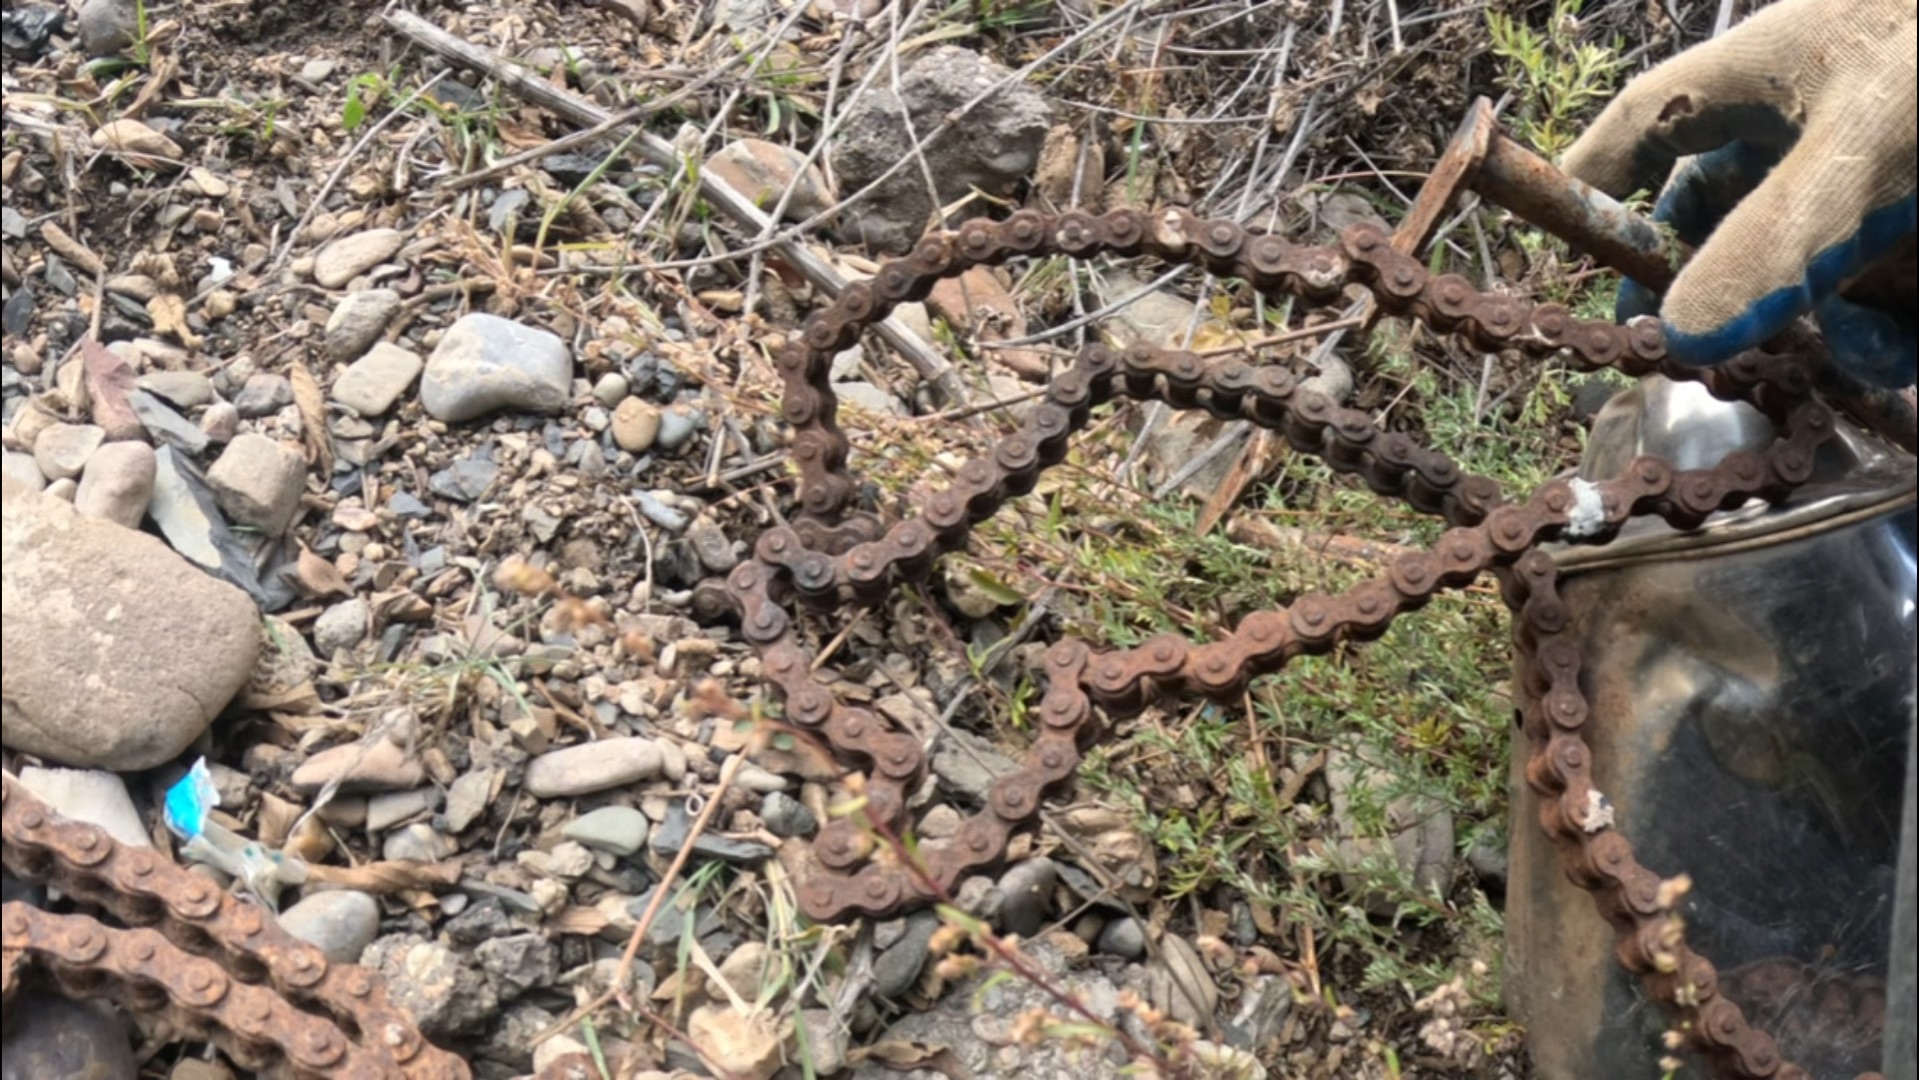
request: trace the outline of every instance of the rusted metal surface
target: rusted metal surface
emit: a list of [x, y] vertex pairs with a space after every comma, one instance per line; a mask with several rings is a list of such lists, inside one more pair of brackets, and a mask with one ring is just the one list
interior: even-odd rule
[[[1815, 450], [1836, 428], [1799, 360], [1753, 353], [1711, 372], [1668, 362], [1655, 320], [1623, 327], [1574, 319], [1564, 308], [1480, 293], [1458, 276], [1433, 276], [1377, 229], [1356, 225], [1336, 247], [1308, 247], [1175, 210], [1047, 217], [1029, 212], [936, 235], [819, 314], [776, 353], [802, 479], [799, 520], [763, 534], [752, 558], [732, 573], [727, 587], [790, 724], [816, 735], [861, 772], [865, 820], [841, 819], [824, 828], [799, 886], [802, 905], [816, 919], [891, 915], [1001, 858], [1012, 836], [1036, 820], [1043, 798], [1067, 784], [1104, 720], [1184, 695], [1228, 699], [1294, 657], [1379, 635], [1396, 616], [1491, 572], [1499, 576], [1525, 660], [1520, 688], [1529, 783], [1541, 797], [1540, 824], [1613, 931], [1613, 954], [1670, 1010], [1673, 1030], [1723, 1078], [1804, 1077], [1719, 989], [1714, 965], [1688, 948], [1678, 910], [1684, 888], [1638, 863], [1591, 776], [1578, 650], [1557, 590], [1557, 566], [1538, 546], [1557, 539], [1601, 543], [1630, 518], [1652, 513], [1683, 529], [1750, 498], [1778, 500], [1809, 478]], [[970, 528], [1034, 485], [1100, 403], [1125, 397], [1208, 411], [1282, 432], [1290, 444], [1453, 526], [1432, 549], [1400, 556], [1386, 573], [1337, 596], [1304, 596], [1287, 608], [1250, 615], [1226, 639], [1196, 644], [1168, 635], [1120, 652], [1066, 639], [1047, 650], [1038, 735], [1018, 770], [1002, 779], [951, 839], [921, 843], [916, 851], [933, 890], [873, 843], [874, 826], [903, 829], [908, 798], [926, 774], [921, 733], [835, 699], [797, 614], [877, 601], [896, 586], [925, 577], [937, 556], [961, 547]], [[1194, 263], [1267, 291], [1332, 305], [1353, 285], [1372, 292], [1382, 311], [1465, 337], [1477, 348], [1569, 357], [1581, 366], [1703, 382], [1716, 396], [1752, 402], [1782, 433], [1765, 452], [1739, 452], [1710, 468], [1678, 471], [1656, 458], [1640, 458], [1621, 478], [1580, 488], [1561, 480], [1513, 502], [1489, 479], [1464, 474], [1453, 461], [1297, 385], [1286, 370], [1135, 345], [1123, 352], [1089, 346], [1030, 410], [1023, 426], [896, 522], [848, 511], [856, 486], [829, 376], [831, 357], [899, 303], [922, 298], [937, 278], [1022, 255], [1090, 255], [1106, 252]]]
[[[343, 1080], [467, 1080], [472, 1074], [464, 1061], [429, 1044], [404, 1012], [389, 1002], [376, 974], [360, 966], [332, 963], [318, 949], [287, 934], [265, 912], [146, 848], [127, 847], [92, 825], [60, 819], [9, 774], [0, 779], [5, 868], [23, 880], [54, 886], [76, 901], [96, 906], [130, 929], [116, 929], [86, 915], [53, 915], [21, 902], [8, 902], [0, 919], [0, 975], [8, 1001], [31, 979], [74, 997], [108, 996], [133, 1012], [214, 1042], [243, 1066], [273, 1076]], [[580, 1062], [566, 1059], [542, 1074], [548, 1080], [576, 1075]]]

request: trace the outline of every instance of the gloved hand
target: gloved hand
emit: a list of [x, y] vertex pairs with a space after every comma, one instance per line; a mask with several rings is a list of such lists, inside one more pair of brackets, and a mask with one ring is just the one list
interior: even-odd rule
[[[1672, 174], [1656, 214], [1699, 251], [1676, 279], [1660, 310], [1673, 356], [1703, 366], [1764, 343], [1806, 312], [1817, 311], [1829, 348], [1853, 373], [1881, 385], [1905, 386], [1914, 380], [1915, 344], [1911, 265], [1904, 268], [1902, 312], [1863, 307], [1838, 296], [1842, 286], [1896, 249], [1909, 264], [1915, 224], [1915, 153], [1919, 146], [1919, 69], [1915, 61], [1919, 0], [1779, 0], [1722, 37], [1689, 50], [1632, 82], [1567, 153], [1566, 171], [1617, 198], [1657, 187]], [[1650, 299], [1622, 294], [1622, 314]], [[1682, 155], [1700, 155], [1672, 173]]]

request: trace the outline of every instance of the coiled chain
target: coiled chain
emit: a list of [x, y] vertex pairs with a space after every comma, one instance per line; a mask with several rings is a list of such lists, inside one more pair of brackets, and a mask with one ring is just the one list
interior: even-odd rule
[[[1752, 498], [1777, 500], [1811, 477], [1815, 449], [1835, 432], [1834, 416], [1811, 396], [1808, 373], [1792, 359], [1751, 352], [1712, 372], [1670, 362], [1655, 319], [1622, 326], [1574, 318], [1566, 309], [1478, 291], [1457, 275], [1434, 276], [1370, 225], [1348, 228], [1337, 246], [1310, 247], [1183, 212], [1122, 210], [1103, 215], [1018, 213], [1005, 222], [979, 221], [923, 239], [911, 254], [852, 287], [775, 353], [802, 483], [798, 518], [759, 537], [754, 557], [731, 572], [726, 588], [790, 725], [821, 737], [849, 767], [861, 771], [864, 820], [846, 817], [824, 826], [799, 886], [802, 906], [816, 920], [885, 915], [922, 903], [1003, 857], [1013, 834], [1036, 820], [1044, 797], [1068, 784], [1104, 719], [1134, 714], [1153, 702], [1192, 694], [1225, 701], [1295, 657], [1378, 636], [1399, 615], [1493, 571], [1515, 616], [1529, 785], [1541, 796], [1540, 821], [1616, 933], [1618, 957], [1671, 1012], [1673, 1027], [1723, 1078], [1805, 1078], [1719, 989], [1713, 964], [1687, 948], [1677, 908], [1683, 890], [1638, 863], [1593, 780], [1583, 726], [1590, 706], [1578, 683], [1580, 655], [1545, 542], [1605, 542], [1630, 518], [1653, 514], [1682, 529]], [[961, 548], [971, 528], [1032, 487], [1099, 405], [1120, 397], [1159, 401], [1279, 431], [1293, 448], [1451, 525], [1430, 549], [1400, 556], [1385, 573], [1340, 594], [1303, 596], [1286, 608], [1250, 614], [1224, 639], [1197, 645], [1170, 634], [1122, 651], [1064, 639], [1046, 651], [1038, 734], [1018, 770], [996, 781], [981, 809], [948, 838], [917, 845], [920, 876], [875, 848], [873, 824], [897, 833], [928, 765], [922, 735], [836, 698], [786, 601], [825, 611], [877, 601], [896, 586], [926, 577], [938, 556]], [[1509, 501], [1493, 480], [1464, 473], [1452, 459], [1298, 384], [1286, 369], [1144, 346], [1084, 348], [1011, 433], [896, 522], [847, 511], [857, 488], [830, 378], [831, 358], [899, 304], [924, 298], [938, 279], [1019, 256], [1090, 255], [1149, 255], [1244, 280], [1265, 294], [1333, 305], [1355, 288], [1372, 294], [1382, 312], [1463, 337], [1480, 350], [1512, 349], [1532, 357], [1567, 356], [1584, 367], [1702, 382], [1718, 397], [1754, 404], [1782, 433], [1766, 451], [1734, 453], [1711, 469], [1681, 470], [1648, 456], [1609, 482], [1552, 481], [1521, 501]]]

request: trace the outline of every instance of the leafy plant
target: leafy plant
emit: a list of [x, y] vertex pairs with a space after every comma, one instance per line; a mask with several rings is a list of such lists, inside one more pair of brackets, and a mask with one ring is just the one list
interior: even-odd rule
[[1554, 0], [1550, 18], [1543, 30], [1527, 24], [1520, 17], [1488, 9], [1487, 22], [1494, 54], [1505, 64], [1502, 79], [1518, 98], [1512, 121], [1521, 138], [1549, 157], [1556, 157], [1573, 143], [1577, 128], [1612, 92], [1625, 65], [1615, 42], [1603, 45], [1581, 40], [1580, 16], [1585, 0]]

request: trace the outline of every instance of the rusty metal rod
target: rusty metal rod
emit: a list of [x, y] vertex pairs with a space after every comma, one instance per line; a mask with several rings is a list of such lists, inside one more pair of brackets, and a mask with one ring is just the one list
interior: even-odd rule
[[1490, 200], [1595, 257], [1656, 294], [1665, 293], [1690, 253], [1674, 238], [1600, 190], [1571, 177], [1495, 128], [1477, 170], [1468, 177], [1467, 185]]

